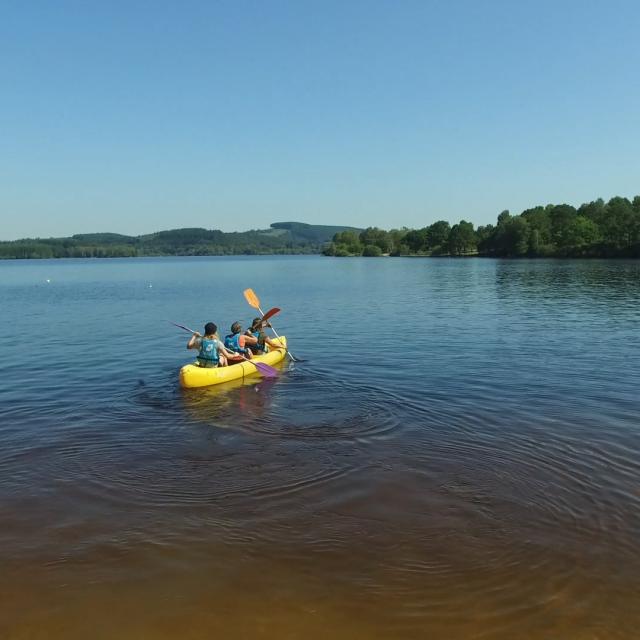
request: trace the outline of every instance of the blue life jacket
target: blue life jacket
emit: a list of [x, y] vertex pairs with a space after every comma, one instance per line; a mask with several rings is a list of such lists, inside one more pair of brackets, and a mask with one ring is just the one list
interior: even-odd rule
[[224, 344], [227, 349], [237, 353], [243, 354], [247, 354], [248, 350], [245, 348], [241, 348], [239, 343], [240, 333], [235, 334], [230, 334], [225, 337]]
[[197, 359], [201, 366], [214, 366], [219, 363], [218, 340], [205, 338], [203, 337], [201, 340], [200, 350], [197, 356]]

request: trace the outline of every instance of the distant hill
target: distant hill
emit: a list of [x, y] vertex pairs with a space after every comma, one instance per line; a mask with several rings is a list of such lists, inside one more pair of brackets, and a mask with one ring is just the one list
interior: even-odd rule
[[335, 234], [347, 231], [355, 231], [359, 233], [364, 229], [346, 226], [317, 225], [295, 222], [279, 222], [270, 224], [272, 229], [289, 231], [294, 241], [322, 243], [330, 242]]
[[94, 233], [92, 234], [77, 234], [72, 236], [71, 239], [72, 240], [87, 244], [118, 244], [129, 243], [135, 241], [135, 237], [114, 233]]
[[138, 236], [130, 236], [114, 233], [77, 234], [70, 237], [44, 239], [40, 238], [0, 242], [0, 259], [24, 258], [97, 257], [120, 257], [180, 255], [305, 254], [320, 253], [326, 244], [331, 241], [335, 233], [351, 230], [359, 232], [357, 228], [345, 226], [315, 225], [296, 222], [280, 222], [271, 224], [270, 229], [241, 232], [225, 232], [200, 228], [186, 228], [169, 230]]

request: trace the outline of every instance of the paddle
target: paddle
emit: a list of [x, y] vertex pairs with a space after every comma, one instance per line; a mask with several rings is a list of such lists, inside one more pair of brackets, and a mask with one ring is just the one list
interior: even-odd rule
[[[253, 290], [249, 288], [243, 292], [245, 298], [249, 305], [257, 309], [263, 318], [263, 319], [268, 319], [266, 314], [263, 313], [260, 307], [260, 303], [259, 299]], [[303, 362], [304, 360], [296, 358], [285, 346], [286, 353], [290, 356], [293, 361], [298, 362]], [[277, 338], [281, 338], [280, 337], [273, 326], [269, 325]], [[271, 313], [272, 310], [267, 313]]]
[[280, 312], [281, 308], [274, 307], [265, 313], [262, 318], [263, 321], [267, 321], [267, 320], [275, 315]]
[[[265, 363], [260, 362], [256, 362], [243, 356], [242, 356], [244, 361], [248, 362], [254, 365], [258, 371], [266, 378], [272, 378], [278, 376], [278, 371], [273, 367]], [[173, 325], [186, 331], [192, 334], [198, 333], [183, 325], [169, 321]]]
[[197, 332], [183, 325], [169, 321], [169, 322], [175, 326], [193, 334], [197, 333]]

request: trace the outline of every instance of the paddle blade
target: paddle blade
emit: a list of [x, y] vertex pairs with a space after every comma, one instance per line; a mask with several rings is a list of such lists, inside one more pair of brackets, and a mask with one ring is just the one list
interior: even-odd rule
[[250, 289], [245, 289], [243, 293], [245, 298], [249, 305], [257, 309], [260, 307], [260, 303], [259, 299], [256, 295], [253, 290], [249, 288]]
[[249, 361], [257, 368], [258, 372], [266, 378], [274, 378], [278, 376], [278, 371], [274, 368], [264, 363], [258, 362]]
[[275, 315], [280, 312], [281, 308], [273, 308], [266, 312], [262, 318], [263, 321], [267, 321], [267, 320]]

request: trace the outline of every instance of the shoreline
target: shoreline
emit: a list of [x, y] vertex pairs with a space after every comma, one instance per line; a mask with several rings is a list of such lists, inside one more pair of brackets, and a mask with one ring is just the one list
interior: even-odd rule
[[293, 257], [323, 257], [341, 260], [358, 258], [367, 259], [432, 259], [438, 260], [445, 259], [465, 260], [474, 259], [488, 259], [516, 261], [527, 260], [559, 260], [563, 261], [576, 260], [640, 260], [640, 255], [584, 255], [578, 256], [548, 255], [501, 256], [482, 254], [452, 255], [448, 254], [438, 255], [419, 255], [415, 254], [368, 256], [359, 255], [341, 256], [327, 256], [321, 253], [239, 253], [237, 254], [204, 254], [200, 255], [186, 254], [167, 254], [128, 256], [64, 256], [56, 257], [50, 256], [0, 257], [0, 263], [9, 262], [39, 261], [112, 260], [136, 260], [166, 258], [190, 258], [194, 259], [209, 258], [240, 258]]

